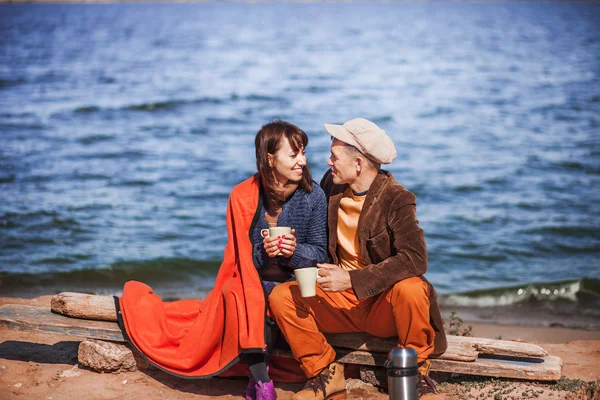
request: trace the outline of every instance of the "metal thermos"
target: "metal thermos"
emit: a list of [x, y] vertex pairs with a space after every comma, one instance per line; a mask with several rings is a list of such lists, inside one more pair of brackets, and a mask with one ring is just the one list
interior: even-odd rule
[[387, 369], [388, 383], [389, 400], [418, 400], [417, 386], [418, 380], [417, 353], [413, 348], [396, 347], [390, 351], [385, 365]]

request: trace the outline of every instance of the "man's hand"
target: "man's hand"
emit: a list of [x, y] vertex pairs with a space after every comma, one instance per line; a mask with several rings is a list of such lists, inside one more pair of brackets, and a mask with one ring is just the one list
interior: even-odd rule
[[325, 264], [317, 264], [318, 270], [318, 276], [317, 283], [324, 291], [335, 292], [340, 292], [352, 288], [349, 272], [336, 265], [324, 263]]

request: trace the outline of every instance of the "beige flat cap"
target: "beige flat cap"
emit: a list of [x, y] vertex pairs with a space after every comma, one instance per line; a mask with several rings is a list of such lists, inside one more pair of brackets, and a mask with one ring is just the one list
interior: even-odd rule
[[356, 147], [363, 155], [380, 164], [388, 164], [396, 157], [397, 153], [394, 145], [390, 137], [380, 128], [374, 123], [363, 118], [356, 118], [346, 122], [342, 125], [324, 124], [325, 130], [335, 138], [343, 142]]

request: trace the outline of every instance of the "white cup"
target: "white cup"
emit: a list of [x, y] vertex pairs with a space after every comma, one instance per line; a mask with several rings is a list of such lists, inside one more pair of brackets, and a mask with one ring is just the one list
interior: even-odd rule
[[291, 227], [271, 227], [267, 230], [269, 230], [269, 236], [272, 237], [280, 236], [285, 235], [291, 235]]
[[301, 293], [301, 297], [312, 297], [316, 295], [316, 283], [318, 275], [318, 268], [314, 267], [308, 268], [300, 268], [294, 270], [294, 274], [298, 283]]
[[[263, 229], [260, 234], [262, 234], [264, 238], [266, 234], [267, 237], [275, 237], [285, 235], [291, 235], [291, 227], [285, 227], [281, 226], [283, 227], [271, 227], [267, 230], [268, 229]], [[280, 256], [283, 254], [281, 252], [277, 254]]]

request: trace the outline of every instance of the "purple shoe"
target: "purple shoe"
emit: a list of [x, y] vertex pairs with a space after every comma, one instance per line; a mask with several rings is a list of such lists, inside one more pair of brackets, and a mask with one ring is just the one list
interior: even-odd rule
[[274, 387], [273, 381], [266, 383], [259, 382], [257, 385], [254, 380], [251, 376], [247, 388], [246, 396], [246, 400], [274, 400], [277, 398], [276, 393]]
[[246, 395], [246, 400], [256, 400], [257, 386], [252, 376], [250, 376], [247, 388]]
[[256, 386], [256, 400], [276, 400], [277, 397], [273, 381], [270, 381], [266, 383], [259, 382]]

